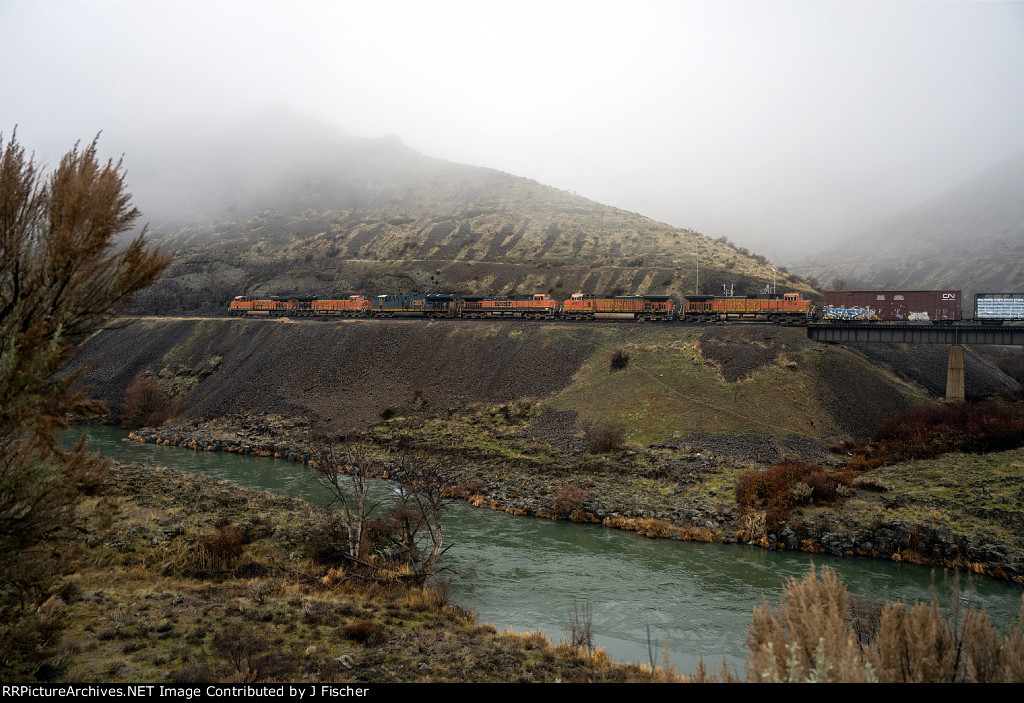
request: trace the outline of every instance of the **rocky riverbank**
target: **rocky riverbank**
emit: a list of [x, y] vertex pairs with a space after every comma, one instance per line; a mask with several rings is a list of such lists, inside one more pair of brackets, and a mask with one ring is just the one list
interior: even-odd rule
[[449, 602], [446, 582], [442, 579], [423, 585], [384, 581], [364, 582], [336, 561], [316, 553], [332, 529], [331, 516], [304, 501], [147, 464], [114, 461], [102, 489], [79, 507], [88, 517], [80, 533], [59, 535], [47, 547], [63, 567], [59, 593], [37, 608], [29, 609], [7, 641], [19, 645], [0, 659], [0, 676], [5, 682], [154, 683], [176, 684], [281, 682], [374, 684], [412, 682], [639, 682], [684, 680], [673, 668], [613, 663], [603, 650], [552, 642], [543, 633], [499, 633], [493, 625], [478, 622], [475, 612]]
[[[380, 476], [386, 478], [398, 452], [414, 447], [442, 464], [452, 490], [473, 505], [520, 515], [601, 523], [655, 537], [690, 540], [753, 543], [769, 549], [801, 550], [841, 557], [860, 556], [950, 567], [1024, 584], [1024, 515], [1017, 495], [1024, 490], [1024, 449], [984, 456], [948, 455], [936, 460], [913, 462], [867, 472], [855, 481], [853, 494], [838, 506], [807, 506], [772, 531], [761, 514], [740, 509], [735, 500], [735, 487], [741, 473], [761, 470], [778, 458], [778, 449], [768, 438], [696, 435], [665, 444], [592, 455], [583, 450], [584, 439], [555, 444], [537, 439], [534, 422], [543, 410], [502, 406], [444, 420], [394, 417], [364, 432], [353, 432], [342, 439], [371, 447], [379, 459]], [[235, 452], [303, 461], [315, 447], [304, 421], [275, 416], [238, 416], [190, 425], [176, 425], [132, 432], [133, 440], [181, 446], [195, 450]], [[819, 445], [808, 445], [805, 456], [840, 465], [841, 457], [827, 456]]]

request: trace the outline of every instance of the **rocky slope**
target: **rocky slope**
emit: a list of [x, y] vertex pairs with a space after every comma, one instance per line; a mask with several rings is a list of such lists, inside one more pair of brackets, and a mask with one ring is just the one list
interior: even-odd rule
[[[717, 292], [722, 284], [735, 284], [737, 294], [757, 292], [774, 276], [766, 258], [690, 230], [675, 228], [507, 173], [430, 158], [405, 147], [397, 138], [370, 140], [352, 138], [292, 114], [255, 115], [244, 128], [204, 126], [202, 140], [169, 135], [159, 154], [135, 153], [134, 160], [151, 166], [133, 174], [132, 185], [155, 243], [178, 254], [162, 281], [135, 299], [135, 310], [150, 312], [221, 311], [235, 294], [345, 296], [352, 294], [448, 292], [483, 294], [548, 292], [566, 297], [576, 291], [614, 293], [693, 293], [699, 248], [702, 292]], [[779, 272], [777, 286], [810, 294], [812, 290], [794, 276]]]
[[1024, 160], [1023, 156], [1004, 163], [953, 189], [887, 220], [834, 248], [811, 256], [791, 267], [802, 274], [816, 276], [824, 288], [963, 289], [965, 309], [973, 306], [974, 292], [1020, 292], [1024, 283]]
[[[151, 374], [180, 406], [183, 419], [196, 420], [232, 413], [264, 412], [303, 418], [316, 428], [332, 432], [367, 427], [379, 421], [385, 411], [424, 417], [463, 411], [472, 405], [509, 403], [524, 398], [542, 400], [547, 411], [535, 422], [570, 438], [579, 437], [588, 426], [623, 424], [629, 442], [650, 445], [696, 434], [766, 436], [770, 450], [785, 452], [790, 443], [823, 445], [870, 434], [881, 419], [927, 397], [934, 384], [924, 380], [945, 375], [945, 358], [928, 350], [892, 347], [883, 366], [852, 349], [809, 342], [801, 329], [759, 325], [711, 326], [398, 320], [339, 322], [211, 319], [147, 320], [115, 325], [87, 341], [80, 359], [88, 362], [82, 380], [112, 408], [119, 408], [128, 385], [141, 374]], [[977, 390], [1015, 388], [1017, 384], [970, 353], [967, 357], [968, 384]], [[627, 368], [613, 373], [608, 360], [619, 349], [630, 356]]]

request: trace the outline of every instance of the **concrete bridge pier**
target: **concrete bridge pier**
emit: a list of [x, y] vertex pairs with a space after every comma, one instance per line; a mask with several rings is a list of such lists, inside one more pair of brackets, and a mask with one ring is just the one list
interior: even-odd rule
[[948, 402], [961, 402], [965, 400], [964, 355], [963, 346], [960, 344], [950, 344], [947, 369], [947, 381], [945, 399]]

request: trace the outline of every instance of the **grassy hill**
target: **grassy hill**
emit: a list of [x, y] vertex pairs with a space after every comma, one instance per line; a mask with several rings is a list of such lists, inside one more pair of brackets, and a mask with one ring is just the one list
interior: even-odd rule
[[[679, 229], [523, 178], [490, 169], [451, 163], [419, 154], [393, 138], [369, 140], [348, 137], [289, 115], [275, 115], [269, 124], [221, 132], [211, 129], [202, 140], [169, 138], [165, 155], [140, 157], [149, 164], [163, 159], [167, 169], [142, 171], [136, 200], [151, 224], [153, 241], [179, 254], [162, 282], [136, 299], [138, 311], [220, 310], [234, 294], [331, 296], [364, 293], [455, 292], [485, 294], [546, 291], [561, 297], [577, 292], [686, 294], [694, 292], [698, 247], [702, 293], [719, 291], [722, 284], [735, 284], [736, 294], [757, 292], [773, 278], [766, 258], [687, 229]], [[813, 290], [794, 276], [778, 272], [778, 287], [810, 294]]]
[[[341, 322], [211, 319], [203, 320], [144, 320], [107, 329], [86, 342], [82, 358], [91, 360], [82, 380], [113, 409], [119, 407], [129, 385], [139, 374], [151, 373], [175, 400], [182, 418], [197, 419], [237, 414], [266, 413], [303, 418], [328, 432], [373, 426], [388, 414], [443, 417], [475, 412], [475, 408], [529, 400], [545, 411], [533, 429], [559, 445], [573, 444], [591, 426], [623, 425], [627, 442], [640, 445], [673, 441], [697, 433], [754, 437], [772, 457], [803, 441], [825, 446], [849, 437], [869, 436], [880, 421], [929, 397], [928, 374], [945, 376], [945, 357], [940, 354], [924, 364], [917, 350], [894, 349], [880, 362], [846, 347], [812, 343], [801, 330], [768, 326], [698, 327], [677, 325], [498, 322], [353, 321]], [[969, 352], [967, 356], [968, 384], [975, 392], [1016, 388], [1013, 382]], [[614, 372], [609, 361], [619, 350], [630, 357], [625, 367]]]
[[819, 279], [824, 287], [933, 289], [958, 288], [963, 290], [965, 303], [977, 292], [1024, 292], [1024, 160], [1022, 156], [999, 165], [956, 188], [888, 220], [844, 244], [809, 257], [793, 266], [794, 271]]

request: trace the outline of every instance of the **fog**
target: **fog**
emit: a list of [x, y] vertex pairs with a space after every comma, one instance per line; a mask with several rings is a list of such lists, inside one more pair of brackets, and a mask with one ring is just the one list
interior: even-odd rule
[[447, 160], [500, 169], [669, 223], [734, 241], [784, 264], [1024, 152], [1024, 3], [635, 2], [374, 2], [1, 2], [0, 130], [6, 139], [17, 124], [18, 140], [49, 163], [75, 142], [102, 132], [101, 151], [114, 157], [123, 152], [128, 175], [151, 173], [165, 164], [142, 162], [169, 135], [186, 138], [205, 120], [238, 123], [270, 106], [300, 112], [357, 137], [396, 135], [412, 149]]

